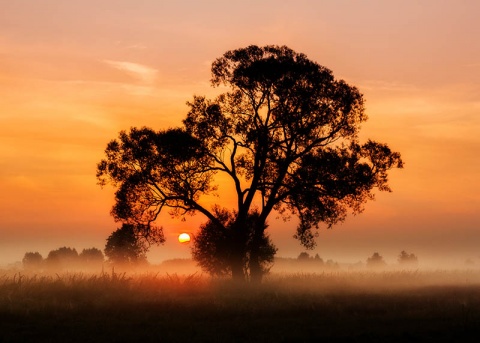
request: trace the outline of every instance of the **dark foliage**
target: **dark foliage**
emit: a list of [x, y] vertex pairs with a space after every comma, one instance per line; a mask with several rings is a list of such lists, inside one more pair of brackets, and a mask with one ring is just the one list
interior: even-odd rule
[[146, 252], [148, 248], [147, 242], [139, 236], [138, 231], [142, 231], [143, 228], [138, 229], [138, 227], [132, 224], [123, 224], [122, 227], [113, 232], [107, 239], [107, 242], [105, 248], [105, 256], [107, 256], [109, 261], [115, 264], [131, 264], [146, 263]]
[[[233, 227], [236, 215], [225, 210], [216, 209], [215, 213], [223, 225], [223, 226], [216, 225], [213, 221], [209, 221], [201, 226], [199, 234], [195, 238], [192, 253], [194, 259], [201, 267], [204, 270], [210, 274], [220, 276], [231, 275], [231, 263], [232, 255], [236, 248], [236, 244], [234, 237]], [[265, 232], [267, 225], [261, 230], [258, 239], [255, 230], [255, 223], [259, 216], [259, 212], [254, 212], [249, 215], [247, 223], [244, 247], [245, 248], [243, 265], [247, 275], [247, 271], [251, 268], [251, 259], [252, 251], [256, 249], [258, 256], [258, 261], [261, 274], [265, 274], [270, 268], [273, 263], [274, 257], [277, 250]]]

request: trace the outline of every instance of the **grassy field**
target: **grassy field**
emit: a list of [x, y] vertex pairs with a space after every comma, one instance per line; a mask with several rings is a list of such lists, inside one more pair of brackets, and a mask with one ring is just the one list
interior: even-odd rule
[[236, 286], [225, 280], [216, 280], [200, 275], [183, 276], [160, 274], [126, 274], [113, 272], [98, 274], [67, 273], [56, 275], [30, 275], [5, 271], [0, 277], [0, 342], [312, 342], [316, 341], [339, 342], [406, 342], [419, 341], [478, 342], [480, 338], [480, 273], [476, 271], [446, 271], [424, 272], [408, 271], [386, 272], [329, 272], [314, 274], [273, 274], [260, 286]]

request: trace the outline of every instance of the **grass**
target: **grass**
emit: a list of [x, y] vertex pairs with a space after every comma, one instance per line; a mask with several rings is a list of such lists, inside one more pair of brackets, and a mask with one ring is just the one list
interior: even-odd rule
[[177, 276], [179, 275], [107, 273], [97, 274], [66, 273], [59, 275], [30, 275], [18, 273], [0, 273], [0, 342], [228, 342], [312, 342], [321, 340], [329, 342], [352, 341], [384, 342], [425, 341], [477, 341], [480, 337], [480, 274], [472, 271], [454, 272], [441, 271], [431, 272], [400, 271], [396, 272], [332, 272], [317, 274], [275, 274], [268, 277], [262, 285], [255, 287], [246, 285], [236, 286], [225, 280], [214, 280], [201, 275]]

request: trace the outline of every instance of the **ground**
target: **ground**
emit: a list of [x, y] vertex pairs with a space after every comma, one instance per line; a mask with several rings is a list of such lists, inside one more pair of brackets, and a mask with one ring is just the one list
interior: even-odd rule
[[5, 274], [0, 281], [0, 342], [257, 342], [313, 342], [322, 340], [329, 342], [346, 341], [350, 342], [475, 341], [480, 340], [480, 273], [471, 271], [455, 272], [420, 272], [416, 271], [378, 272], [348, 272], [335, 271], [316, 274], [273, 274], [259, 287], [232, 285], [228, 280], [216, 280], [200, 275], [182, 276], [150, 273], [138, 275], [114, 272], [99, 274], [70, 273], [53, 275]]

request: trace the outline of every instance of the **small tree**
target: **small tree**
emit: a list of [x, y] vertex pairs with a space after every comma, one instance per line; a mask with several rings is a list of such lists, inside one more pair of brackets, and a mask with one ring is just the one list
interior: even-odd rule
[[76, 267], [78, 263], [78, 254], [75, 248], [66, 247], [62, 247], [55, 250], [50, 251], [45, 261], [46, 261], [48, 267], [55, 269], [69, 268]]
[[105, 257], [106, 255], [111, 263], [118, 264], [131, 264], [146, 263], [146, 252], [148, 249], [148, 244], [139, 234], [138, 228], [132, 224], [123, 224], [122, 227], [116, 230], [107, 238], [107, 242], [105, 248]]
[[311, 258], [308, 252], [301, 252], [297, 258], [298, 261], [307, 261], [311, 259]]
[[410, 253], [410, 254], [405, 251], [401, 251], [398, 257], [398, 262], [403, 265], [413, 266], [418, 264], [418, 260], [417, 256], [412, 253]]
[[375, 252], [372, 256], [367, 259], [367, 266], [376, 268], [385, 266], [386, 264], [381, 255], [377, 252]]
[[33, 270], [40, 269], [42, 265], [43, 261], [43, 259], [42, 255], [38, 252], [26, 252], [22, 260], [23, 265], [25, 269]]
[[101, 250], [98, 249], [93, 247], [94, 248], [91, 248], [83, 249], [81, 253], [79, 254], [79, 258], [82, 263], [85, 266], [94, 266], [101, 265], [104, 261], [104, 255]]
[[317, 263], [322, 264], [324, 263], [323, 259], [320, 257], [318, 253], [317, 253], [314, 258], [314, 259]]
[[[223, 226], [216, 225], [215, 222], [209, 221], [201, 226], [199, 234], [195, 237], [192, 249], [192, 254], [194, 259], [202, 269], [212, 275], [223, 276], [232, 274], [231, 263], [232, 254], [235, 248], [234, 233], [232, 229], [235, 214], [218, 208], [215, 211]], [[258, 212], [254, 212], [249, 215], [248, 228], [246, 231], [246, 236], [242, 238], [245, 242], [244, 246], [246, 250], [243, 254], [244, 256], [243, 264], [245, 270], [251, 269], [250, 276], [259, 278], [269, 270], [273, 262], [275, 253], [277, 249], [266, 234], [264, 230], [256, 231], [254, 223], [258, 216]], [[259, 262], [257, 266], [252, 265], [252, 261]], [[252, 257], [253, 253], [258, 256], [253, 260]]]

